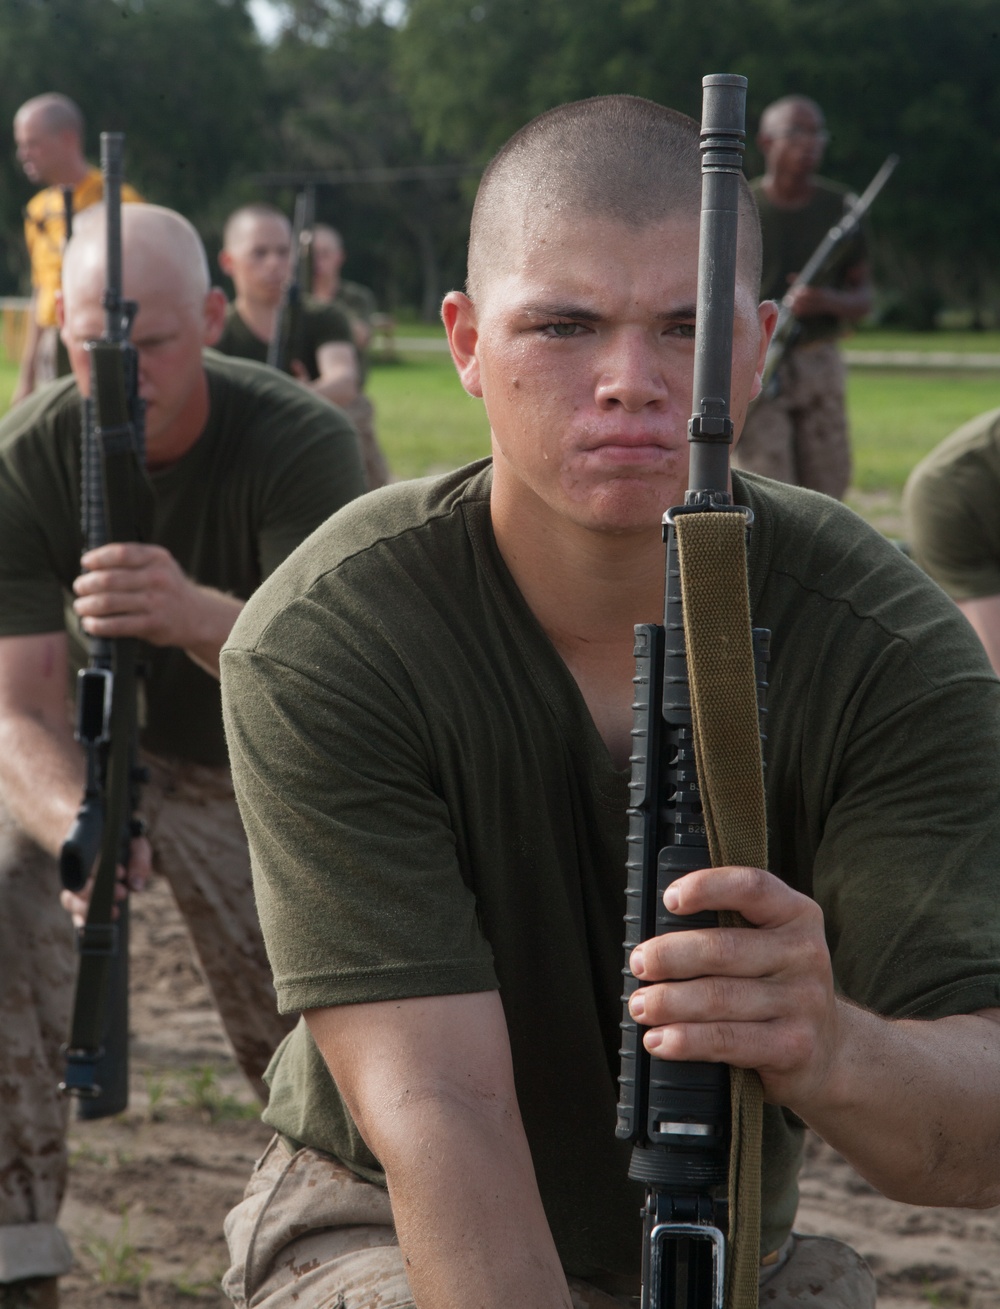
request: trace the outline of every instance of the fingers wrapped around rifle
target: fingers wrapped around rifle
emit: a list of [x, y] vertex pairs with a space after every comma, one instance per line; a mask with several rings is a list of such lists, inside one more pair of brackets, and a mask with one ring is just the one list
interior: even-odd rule
[[678, 916], [731, 909], [742, 914], [751, 927], [713, 927], [674, 931], [643, 942], [631, 955], [631, 969], [641, 984], [630, 999], [630, 1013], [648, 1030], [643, 1037], [647, 1049], [661, 1059], [721, 1062], [760, 1070], [766, 1089], [786, 1101], [793, 1084], [812, 1076], [831, 1049], [837, 1021], [831, 962], [824, 935], [822, 910], [815, 903], [763, 870], [737, 867], [701, 870], [679, 879], [664, 896], [668, 908]]

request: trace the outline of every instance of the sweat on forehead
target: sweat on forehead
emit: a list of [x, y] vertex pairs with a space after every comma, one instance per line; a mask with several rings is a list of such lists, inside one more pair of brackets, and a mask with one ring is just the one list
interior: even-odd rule
[[[122, 266], [126, 294], [141, 300], [141, 287], [166, 288], [177, 302], [200, 306], [211, 287], [207, 258], [200, 238], [191, 224], [176, 212], [155, 205], [127, 204], [122, 207]], [[69, 305], [78, 295], [92, 295], [102, 287], [105, 279], [106, 234], [104, 205], [98, 205], [83, 211], [74, 223], [74, 232], [64, 254], [62, 278], [64, 298]]]
[[[685, 115], [636, 96], [614, 95], [565, 104], [538, 116], [512, 137], [488, 165], [479, 186], [471, 223], [468, 259], [468, 292], [475, 301], [492, 273], [512, 257], [525, 227], [551, 215], [554, 220], [605, 219], [638, 228], [689, 215], [697, 222], [700, 207], [701, 171], [698, 124]], [[746, 182], [742, 182], [740, 204], [740, 270], [755, 282], [759, 281], [760, 237], [756, 207]]]

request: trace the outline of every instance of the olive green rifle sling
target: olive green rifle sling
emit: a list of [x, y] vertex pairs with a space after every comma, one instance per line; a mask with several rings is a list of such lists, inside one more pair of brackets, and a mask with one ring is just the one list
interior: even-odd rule
[[[749, 601], [745, 519], [739, 514], [711, 512], [677, 515], [676, 524], [696, 763], [712, 866], [767, 867], [767, 842], [762, 752]], [[726, 1309], [757, 1309], [758, 1299], [762, 1109], [762, 1087], [756, 1071], [732, 1067], [730, 1071], [732, 1115], [729, 1187], [730, 1243], [726, 1282]], [[722, 928], [750, 927], [739, 914], [720, 914]]]

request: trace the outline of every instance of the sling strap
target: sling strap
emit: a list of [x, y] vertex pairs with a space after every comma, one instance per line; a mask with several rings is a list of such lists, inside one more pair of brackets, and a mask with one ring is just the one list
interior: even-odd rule
[[[765, 868], [768, 860], [762, 756], [750, 613], [746, 549], [746, 519], [742, 513], [707, 512], [678, 515], [675, 519], [697, 771], [712, 867], [731, 865]], [[763, 1101], [761, 1081], [755, 1070], [730, 1068], [732, 1135], [729, 1184], [729, 1258], [726, 1274], [726, 1309], [757, 1309], [761, 1213], [761, 1149]], [[750, 927], [739, 913], [720, 913], [721, 927]]]

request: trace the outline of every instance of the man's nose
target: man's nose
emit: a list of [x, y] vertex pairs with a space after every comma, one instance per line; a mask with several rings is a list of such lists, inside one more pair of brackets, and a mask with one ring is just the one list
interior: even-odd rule
[[642, 329], [630, 329], [613, 334], [604, 357], [595, 394], [600, 407], [620, 406], [628, 412], [638, 412], [647, 405], [661, 402], [667, 398], [669, 393], [661, 356], [649, 334]]

